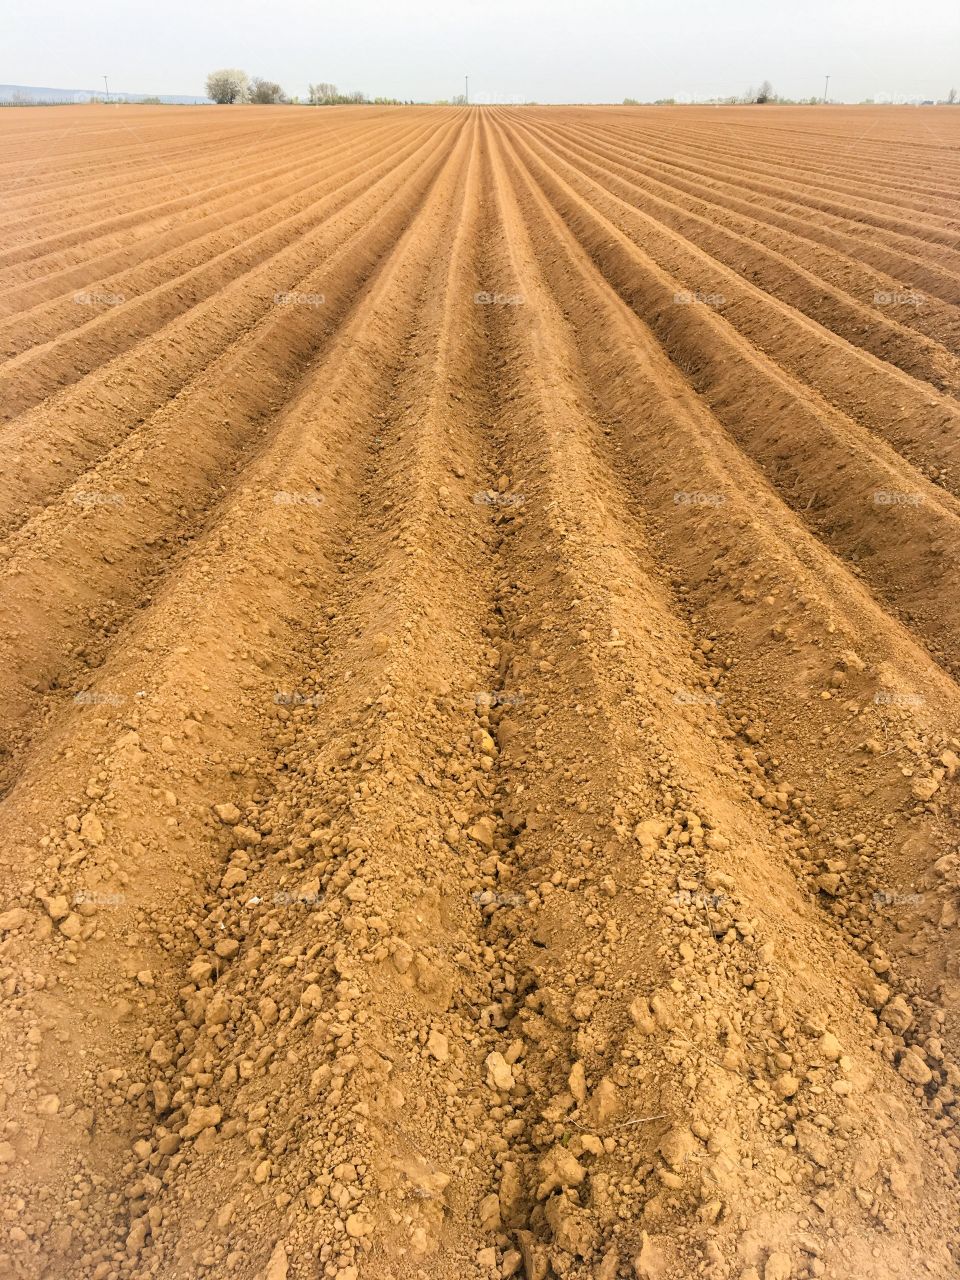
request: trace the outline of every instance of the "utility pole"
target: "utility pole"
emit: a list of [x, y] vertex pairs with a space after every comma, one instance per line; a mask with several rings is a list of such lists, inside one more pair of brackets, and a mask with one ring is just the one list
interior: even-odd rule
[[828, 101], [828, 89], [830, 76], [828, 73], [825, 80], [824, 103], [826, 104]]
[[469, 77], [465, 75], [465, 101], [466, 105], [469, 105]]

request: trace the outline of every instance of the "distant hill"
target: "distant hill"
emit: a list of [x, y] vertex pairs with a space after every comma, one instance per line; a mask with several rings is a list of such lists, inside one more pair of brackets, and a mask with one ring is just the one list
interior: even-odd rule
[[[104, 90], [83, 90], [20, 85], [0, 84], [0, 103], [14, 104], [19, 103], [81, 103], [105, 98]], [[141, 102], [147, 100], [170, 104], [207, 104], [211, 101], [203, 96], [141, 94], [111, 91], [109, 101]]]

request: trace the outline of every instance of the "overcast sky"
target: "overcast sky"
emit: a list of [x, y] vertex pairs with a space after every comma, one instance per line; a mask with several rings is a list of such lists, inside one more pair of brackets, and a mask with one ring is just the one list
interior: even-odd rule
[[792, 97], [820, 95], [828, 72], [831, 98], [854, 102], [866, 97], [942, 98], [953, 84], [960, 88], [960, 0], [647, 0], [344, 0], [336, 5], [317, 0], [57, 0], [4, 0], [0, 31], [0, 83], [96, 90], [107, 72], [112, 90], [134, 93], [202, 94], [207, 71], [232, 65], [279, 81], [288, 93], [304, 95], [308, 82], [323, 80], [376, 95], [432, 100], [460, 93], [467, 73], [473, 100], [611, 101], [734, 94], [770, 78], [776, 91]]

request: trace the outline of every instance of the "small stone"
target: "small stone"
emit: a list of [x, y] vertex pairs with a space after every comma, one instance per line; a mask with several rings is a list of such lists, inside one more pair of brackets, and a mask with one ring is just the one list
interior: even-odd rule
[[586, 1089], [585, 1070], [583, 1062], [579, 1060], [572, 1067], [568, 1077], [568, 1089], [578, 1105], [582, 1105], [586, 1097]]
[[447, 1062], [449, 1055], [449, 1047], [447, 1037], [441, 1033], [435, 1030], [431, 1030], [427, 1042], [427, 1050], [432, 1057], [439, 1062]]
[[781, 1251], [775, 1251], [769, 1255], [764, 1268], [763, 1276], [764, 1280], [790, 1280], [792, 1273], [792, 1263], [789, 1255]]
[[512, 1070], [501, 1053], [492, 1051], [486, 1058], [485, 1063], [487, 1070], [487, 1079], [490, 1086], [500, 1091], [506, 1091], [512, 1089], [515, 1083]]
[[539, 1167], [541, 1176], [541, 1181], [537, 1188], [536, 1194], [538, 1199], [543, 1200], [556, 1188], [578, 1187], [586, 1178], [586, 1170], [573, 1155], [570, 1151], [558, 1144], [541, 1159]]
[[87, 812], [82, 819], [80, 826], [80, 835], [89, 845], [98, 846], [104, 842], [104, 830], [98, 817], [93, 812]]
[[[159, 1079], [152, 1082], [151, 1087], [154, 1108], [159, 1116], [169, 1110], [171, 1098], [170, 1090], [165, 1081]], [[156, 1041], [152, 1047], [150, 1056], [151, 1060], [156, 1061], [154, 1055], [160, 1045], [161, 1056], [164, 1051], [169, 1053], [162, 1041]], [[172, 1054], [167, 1060], [172, 1060]]]
[[0, 914], [0, 932], [10, 932], [22, 927], [26, 922], [29, 917], [29, 913], [23, 907], [17, 907]]
[[925, 1061], [915, 1049], [910, 1049], [903, 1055], [898, 1068], [900, 1074], [911, 1083], [920, 1086], [926, 1086], [932, 1079], [932, 1074]]
[[673, 1126], [661, 1140], [658, 1150], [669, 1168], [677, 1172], [681, 1171], [689, 1158], [697, 1149], [697, 1143], [691, 1130], [684, 1126]]
[[822, 1036], [819, 1042], [818, 1047], [821, 1056], [831, 1062], [835, 1062], [841, 1057], [842, 1049], [840, 1043], [837, 1039], [831, 1032], [827, 1031]]
[[317, 983], [311, 983], [303, 991], [300, 998], [301, 1005], [308, 1008], [315, 1009], [321, 1008], [324, 1002], [324, 997], [322, 988]]
[[79, 916], [75, 913], [70, 913], [59, 925], [60, 932], [70, 940], [74, 940], [80, 936], [82, 929], [82, 922]]
[[664, 1275], [665, 1267], [665, 1261], [662, 1250], [650, 1237], [645, 1231], [641, 1233], [641, 1248], [634, 1260], [634, 1269], [637, 1280], [659, 1280]]
[[872, 1008], [879, 1012], [889, 1000], [891, 995], [890, 987], [883, 983], [875, 983], [870, 985], [865, 994]]
[[521, 1253], [513, 1248], [504, 1253], [501, 1265], [501, 1276], [506, 1280], [518, 1273], [523, 1261]]
[[789, 1073], [785, 1073], [775, 1080], [775, 1088], [780, 1097], [785, 1099], [793, 1096], [798, 1090], [800, 1086], [800, 1082], [798, 1078]]
[[479, 1207], [479, 1218], [481, 1230], [485, 1232], [493, 1232], [501, 1230], [502, 1223], [499, 1196], [495, 1193], [491, 1193], [482, 1200]]
[[544, 1216], [551, 1229], [554, 1245], [566, 1253], [585, 1258], [592, 1257], [597, 1243], [597, 1229], [591, 1222], [587, 1214], [575, 1207], [572, 1201], [564, 1195], [551, 1196], [545, 1207]]
[[616, 1247], [611, 1247], [604, 1255], [599, 1265], [596, 1275], [596, 1280], [616, 1280], [619, 1270], [620, 1255]]
[[491, 817], [482, 817], [468, 829], [468, 835], [483, 847], [487, 849], [493, 849], [495, 825]]
[[278, 1241], [273, 1250], [264, 1275], [264, 1280], [286, 1280], [289, 1266], [289, 1261], [283, 1243]]
[[234, 803], [226, 803], [224, 804], [218, 804], [213, 807], [213, 811], [219, 820], [226, 825], [232, 826], [239, 822], [241, 816], [241, 812]]
[[66, 917], [69, 913], [69, 905], [68, 900], [63, 894], [45, 899], [44, 905], [50, 918], [56, 922], [58, 922]]
[[698, 1216], [701, 1221], [708, 1225], [712, 1225], [716, 1223], [723, 1210], [723, 1201], [717, 1198], [704, 1201], [701, 1205], [698, 1211]]
[[642, 1034], [647, 1035], [654, 1034], [657, 1028], [657, 1023], [648, 1000], [644, 997], [638, 995], [631, 1003], [628, 1011], [632, 1022]]
[[206, 1008], [205, 1023], [209, 1026], [217, 1026], [226, 1024], [229, 1020], [231, 1012], [229, 1004], [224, 995], [218, 992], [210, 1001]]
[[605, 1128], [620, 1110], [620, 1103], [616, 1088], [608, 1077], [603, 1077], [598, 1084], [590, 1100], [589, 1110], [593, 1123], [599, 1128]]
[[499, 1198], [502, 1221], [507, 1228], [518, 1228], [526, 1218], [528, 1211], [526, 1207], [523, 1182], [518, 1165], [514, 1160], [504, 1160], [499, 1191]]
[[917, 799], [923, 802], [929, 801], [938, 790], [940, 785], [938, 780], [933, 777], [916, 778], [912, 784], [911, 789], [913, 796]]
[[220, 1106], [213, 1105], [211, 1106], [195, 1106], [191, 1111], [187, 1122], [181, 1131], [182, 1137], [194, 1137], [206, 1129], [215, 1127], [221, 1123], [222, 1113]]
[[346, 1230], [348, 1235], [355, 1239], [359, 1239], [371, 1232], [372, 1228], [372, 1223], [369, 1217], [359, 1213], [355, 1213], [348, 1216], [346, 1223]]
[[905, 999], [901, 995], [896, 995], [883, 1008], [880, 1015], [882, 1021], [897, 1034], [902, 1034], [908, 1030], [913, 1021], [913, 1014]]
[[134, 1222], [126, 1237], [125, 1244], [128, 1257], [136, 1257], [142, 1249], [146, 1239], [147, 1221], [145, 1217]]

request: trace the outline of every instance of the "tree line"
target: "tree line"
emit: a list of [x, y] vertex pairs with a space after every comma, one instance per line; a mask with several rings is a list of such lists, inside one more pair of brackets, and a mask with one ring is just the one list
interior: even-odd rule
[[[209, 73], [206, 82], [206, 95], [218, 104], [225, 105], [248, 103], [263, 105], [280, 104], [301, 104], [298, 97], [288, 97], [279, 83], [257, 76], [250, 78], [243, 70], [236, 68], [225, 68]], [[310, 84], [306, 105], [316, 106], [357, 104], [390, 105], [402, 103], [401, 99], [382, 97], [370, 98], [360, 91], [341, 92], [336, 85], [328, 82]]]
[[[773, 103], [783, 105], [821, 105], [827, 100], [822, 96], [811, 96], [807, 98], [796, 99], [777, 94], [769, 80], [764, 80], [758, 89], [750, 87], [742, 94], [696, 100], [685, 97], [678, 99], [673, 97], [656, 99], [651, 103], [632, 97], [625, 97], [622, 101], [623, 106], [656, 105], [741, 105]], [[958, 97], [957, 89], [951, 88], [945, 98], [938, 100], [925, 100], [919, 105], [955, 105]], [[869, 97], [858, 105], [882, 105], [893, 100], [886, 98], [877, 101]]]

